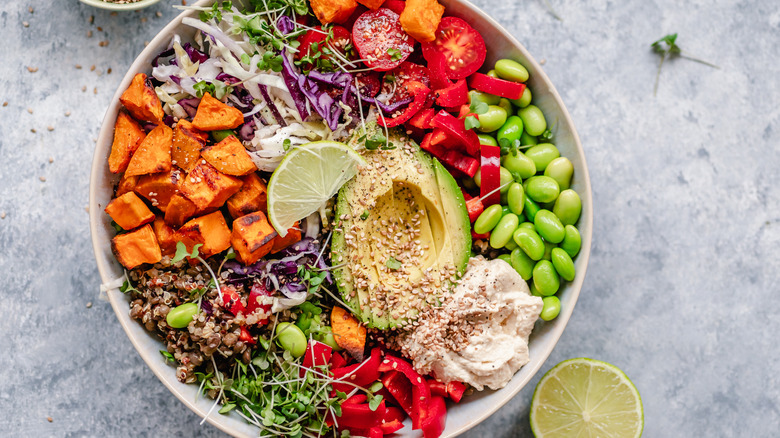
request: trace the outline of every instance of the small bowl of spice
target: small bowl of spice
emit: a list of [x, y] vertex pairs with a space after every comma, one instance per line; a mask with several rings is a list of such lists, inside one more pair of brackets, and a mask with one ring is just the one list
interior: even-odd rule
[[159, 2], [161, 0], [79, 0], [83, 3], [97, 8], [115, 11], [125, 11], [136, 10], [148, 7]]

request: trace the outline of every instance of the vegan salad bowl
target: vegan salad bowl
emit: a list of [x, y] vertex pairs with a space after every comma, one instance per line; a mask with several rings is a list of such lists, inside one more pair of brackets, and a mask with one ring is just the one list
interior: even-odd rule
[[524, 47], [490, 17], [466, 1], [406, 0], [254, 0], [227, 2], [205, 0], [188, 7], [153, 39], [130, 67], [106, 112], [94, 155], [90, 188], [90, 228], [102, 285], [122, 327], [147, 365], [175, 396], [209, 423], [234, 436], [404, 436], [458, 436], [495, 412], [527, 384], [555, 347], [575, 306], [585, 276], [591, 244], [592, 198], [585, 156], [570, 117], [553, 85]]

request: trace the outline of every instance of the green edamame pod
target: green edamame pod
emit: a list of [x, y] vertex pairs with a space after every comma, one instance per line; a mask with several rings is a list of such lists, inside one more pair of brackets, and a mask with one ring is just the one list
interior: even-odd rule
[[506, 168], [511, 172], [516, 173], [523, 179], [526, 179], [536, 174], [537, 169], [534, 161], [528, 157], [522, 152], [518, 152], [516, 155], [511, 153], [503, 156], [501, 160], [502, 166]]
[[506, 205], [502, 205], [502, 217], [507, 214], [511, 214], [512, 212], [510, 208]]
[[527, 229], [535, 232], [536, 230], [535, 225], [531, 222], [529, 222], [525, 221], [527, 222], [523, 222], [518, 226], [524, 228], [526, 228]]
[[528, 280], [532, 278], [535, 262], [522, 250], [519, 247], [511, 251], [510, 258], [511, 264], [512, 266], [524, 280]]
[[495, 78], [499, 78], [495, 69], [492, 69], [487, 72], [487, 76], [489, 76]]
[[515, 214], [519, 215], [523, 213], [524, 203], [525, 194], [522, 185], [516, 182], [511, 184], [510, 183], [507, 193], [507, 203], [510, 210]]
[[529, 87], [526, 87], [522, 95], [519, 99], [514, 99], [510, 100], [512, 104], [520, 108], [524, 108], [531, 104], [532, 98], [532, 94]]
[[559, 315], [561, 308], [561, 304], [559, 298], [555, 296], [547, 296], [543, 298], [543, 306], [540, 318], [545, 321], [550, 321], [554, 319]]
[[495, 204], [486, 208], [478, 217], [474, 223], [473, 228], [474, 232], [478, 234], [482, 234], [490, 232], [499, 222], [502, 216], [502, 205]]
[[499, 146], [499, 145], [497, 141], [493, 136], [486, 134], [478, 133], [477, 136], [481, 145], [494, 146]]
[[511, 261], [510, 256], [509, 254], [501, 254], [495, 258], [502, 260], [511, 265]]
[[539, 260], [543, 257], [545, 250], [544, 242], [535, 230], [531, 230], [525, 227], [519, 227], [518, 225], [512, 236], [515, 241], [522, 250], [533, 260]]
[[462, 183], [463, 187], [469, 190], [474, 190], [478, 187], [473, 178], [470, 178], [466, 177], [462, 179]]
[[489, 243], [492, 248], [497, 249], [503, 248], [510, 239], [512, 239], [514, 231], [516, 230], [519, 224], [519, 220], [517, 216], [511, 213], [509, 213], [501, 218], [499, 222], [493, 230], [491, 231]]
[[536, 202], [532, 200], [529, 196], [525, 196], [524, 203], [524, 213], [527, 218], [530, 222], [533, 222], [536, 214], [541, 208]]
[[558, 243], [562, 242], [565, 236], [565, 231], [564, 226], [556, 215], [550, 211], [545, 209], [541, 209], [535, 214], [534, 221], [535, 228], [539, 235], [547, 241], [553, 243]]
[[558, 290], [560, 286], [560, 281], [558, 273], [556, 272], [552, 263], [547, 260], [539, 260], [536, 264], [533, 270], [533, 282], [537, 289], [542, 295], [547, 296], [554, 295]]
[[578, 230], [575, 226], [571, 225], [565, 225], [565, 233], [563, 241], [559, 245], [569, 256], [573, 258], [577, 255], [581, 248], [581, 236]]
[[537, 172], [544, 171], [551, 161], [561, 156], [559, 150], [552, 143], [540, 143], [529, 148], [523, 153], [534, 162]]
[[567, 157], [559, 157], [552, 160], [547, 166], [544, 171], [544, 175], [555, 179], [561, 190], [569, 189], [574, 169], [572, 163]]
[[480, 125], [477, 129], [481, 132], [491, 132], [496, 130], [502, 126], [506, 121], [508, 114], [503, 108], [497, 105], [489, 105], [487, 111], [478, 115]]
[[501, 59], [495, 63], [494, 70], [498, 77], [507, 80], [517, 82], [525, 82], [529, 79], [529, 74], [526, 68], [522, 64], [510, 59]]
[[189, 323], [194, 319], [192, 318], [200, 312], [197, 304], [191, 302], [189, 303], [182, 304], [170, 310], [166, 316], [166, 322], [170, 327], [179, 329], [187, 327]]
[[574, 225], [578, 220], [581, 214], [582, 208], [582, 203], [578, 194], [574, 190], [568, 189], [562, 191], [555, 202], [553, 208], [553, 212], [561, 221], [565, 225]]
[[500, 101], [501, 97], [490, 94], [481, 92], [474, 90], [468, 91], [470, 105], [471, 103], [472, 105], [475, 101], [482, 102], [489, 105], [497, 105]]
[[319, 341], [324, 343], [329, 346], [335, 351], [341, 351], [342, 349], [335, 340], [335, 338], [332, 332], [327, 332], [319, 337]]
[[575, 267], [571, 258], [562, 248], [553, 248], [551, 255], [551, 261], [559, 275], [567, 281], [572, 281], [575, 277]]
[[557, 247], [556, 245], [552, 243], [545, 240], [542, 241], [544, 241], [545, 251], [544, 256], [543, 254], [542, 260], [546, 260], [551, 261], [552, 254], [552, 250]]
[[511, 103], [509, 99], [505, 98], [501, 98], [498, 104], [498, 106], [499, 106], [505, 110], [508, 115], [514, 114], [514, 110]]
[[504, 247], [504, 249], [509, 250], [507, 251], [512, 251], [518, 247], [516, 243], [513, 239], [510, 239]]
[[547, 128], [547, 123], [541, 110], [532, 104], [518, 110], [518, 114], [523, 121], [525, 130], [531, 135], [537, 136], [542, 134]]
[[288, 322], [284, 322], [277, 325], [275, 332], [277, 343], [283, 348], [291, 353], [295, 357], [300, 357], [304, 355], [307, 344], [307, 340], [302, 330], [297, 326]]
[[515, 180], [512, 174], [509, 170], [502, 166], [500, 168], [500, 194], [505, 194], [508, 190], [511, 182]]
[[500, 144], [502, 139], [506, 139], [511, 144], [515, 141], [520, 139], [523, 132], [523, 126], [522, 121], [518, 116], [512, 115], [507, 118], [505, 123], [499, 128], [495, 136]]
[[529, 287], [531, 295], [541, 297], [543, 298], [543, 296], [536, 288], [532, 280], [531, 282], [530, 280]]
[[228, 129], [224, 130], [219, 130], [211, 131], [211, 135], [215, 142], [220, 142], [226, 138], [232, 135], [235, 135], [235, 131]]
[[534, 145], [538, 145], [538, 141], [537, 137], [533, 136], [532, 136], [524, 131], [521, 136], [520, 141], [522, 146]]
[[560, 192], [559, 186], [555, 179], [547, 176], [540, 175], [531, 177], [524, 182], [526, 194], [538, 203], [546, 203], [555, 201], [558, 197]]

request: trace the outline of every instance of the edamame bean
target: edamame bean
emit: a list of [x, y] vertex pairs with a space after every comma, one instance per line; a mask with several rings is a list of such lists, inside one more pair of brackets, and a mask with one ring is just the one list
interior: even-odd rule
[[198, 304], [190, 302], [192, 303], [188, 303], [182, 304], [170, 310], [166, 317], [166, 321], [171, 328], [186, 328], [193, 318], [199, 311]]
[[536, 202], [532, 200], [529, 196], [525, 196], [524, 203], [524, 213], [529, 221], [533, 222], [536, 214], [541, 208]]
[[581, 214], [582, 204], [580, 197], [574, 190], [568, 189], [561, 192], [553, 207], [553, 212], [561, 221], [565, 225], [574, 225], [578, 220]]
[[555, 296], [548, 296], [543, 298], [543, 307], [540, 316], [541, 319], [545, 321], [550, 321], [554, 319], [559, 315], [561, 308], [561, 304], [559, 298]]
[[509, 250], [507, 251], [512, 251], [518, 247], [516, 243], [513, 239], [510, 239], [504, 247], [504, 249]]
[[482, 132], [491, 132], [496, 130], [502, 126], [506, 121], [507, 117], [507, 113], [504, 109], [497, 105], [489, 105], [487, 111], [478, 115], [480, 125], [477, 129]]
[[537, 170], [536, 166], [533, 160], [528, 157], [522, 152], [518, 151], [516, 155], [511, 153], [503, 156], [501, 160], [502, 166], [506, 168], [511, 172], [517, 173], [521, 178], [526, 179], [536, 174]]
[[547, 128], [547, 123], [541, 110], [536, 105], [529, 105], [524, 108], [522, 108], [517, 112], [523, 121], [525, 130], [531, 135], [537, 136], [542, 134]]
[[545, 248], [542, 239], [535, 230], [531, 230], [525, 227], [519, 227], [518, 225], [512, 236], [515, 241], [522, 250], [533, 260], [541, 260], [544, 254]]
[[463, 187], [469, 190], [474, 190], [478, 188], [477, 184], [475, 183], [473, 178], [469, 178], [467, 177], [463, 179], [462, 180]]
[[531, 281], [529, 285], [529, 287], [531, 295], [541, 297], [543, 298], [543, 296], [536, 288], [533, 282]]
[[503, 205], [502, 203], [502, 217], [507, 214], [508, 214], [512, 213], [511, 209], [506, 205]]
[[499, 222], [502, 216], [502, 206], [495, 204], [486, 208], [478, 217], [474, 223], [473, 228], [474, 232], [478, 234], [483, 234], [491, 231]]
[[501, 191], [500, 194], [500, 204], [502, 205], [506, 205], [508, 201], [507, 200], [507, 192], [505, 191]]
[[490, 94], [481, 92], [474, 90], [468, 91], [470, 105], [471, 103], [472, 105], [475, 101], [482, 102], [489, 105], [497, 105], [500, 101], [500, 97]]
[[553, 178], [541, 175], [543, 176], [533, 176], [525, 181], [526, 187], [524, 187], [528, 196], [532, 198], [535, 201], [541, 203], [553, 202], [558, 198], [560, 191], [558, 184]]
[[559, 245], [569, 256], [573, 258], [577, 255], [581, 248], [581, 236], [578, 230], [575, 226], [571, 225], [565, 225], [565, 233], [563, 241]]
[[529, 79], [529, 74], [526, 68], [518, 62], [510, 59], [501, 59], [495, 63], [494, 69], [498, 77], [504, 79], [516, 82], [525, 82]]
[[499, 254], [501, 255], [497, 256], [497, 259], [502, 260], [511, 265], [511, 259], [509, 254]]
[[524, 131], [521, 136], [520, 141], [522, 146], [533, 145], [537, 145], [538, 141], [536, 137], [531, 135]]
[[533, 270], [533, 280], [534, 284], [541, 294], [545, 296], [554, 295], [558, 290], [560, 286], [560, 281], [559, 276], [551, 262], [547, 260], [539, 260], [536, 264]]
[[486, 134], [480, 134], [482, 133], [478, 134], [477, 135], [480, 145], [496, 146], [500, 146], [499, 145], [497, 141], [493, 136]]
[[511, 103], [509, 99], [505, 98], [501, 98], [498, 105], [499, 106], [505, 110], [508, 115], [512, 115], [514, 112], [514, 110]]
[[488, 71], [487, 76], [489, 76], [495, 78], [499, 78], [495, 69], [492, 69]]
[[474, 179], [473, 180], [477, 187], [481, 187], [481, 168], [478, 168], [476, 172], [472, 179]]
[[505, 123], [499, 128], [496, 134], [497, 141], [500, 143], [502, 139], [506, 139], [510, 145], [515, 141], [520, 139], [523, 132], [523, 125], [522, 121], [518, 116], [512, 115], [507, 118]]
[[226, 138], [232, 135], [235, 135], [235, 131], [228, 129], [224, 130], [219, 130], [211, 131], [211, 134], [213, 138], [216, 142], [220, 142]]
[[500, 192], [503, 194], [507, 192], [509, 188], [511, 182], [515, 180], [512, 174], [509, 170], [502, 166], [500, 168]]
[[575, 277], [575, 267], [571, 258], [562, 248], [557, 248], [557, 247], [552, 250], [551, 257], [551, 261], [559, 275], [567, 281], [572, 281]]
[[544, 239], [545, 251], [545, 252], [542, 258], [542, 260], [546, 260], [551, 261], [551, 258], [552, 250], [557, 247], [556, 245], [552, 243], [545, 240]]
[[528, 149], [523, 153], [535, 163], [537, 173], [538, 171], [544, 171], [551, 161], [561, 156], [559, 150], [552, 143], [540, 143]]
[[536, 230], [535, 225], [531, 222], [529, 222], [525, 221], [527, 222], [523, 222], [518, 226], [524, 228], [536, 232]]
[[552, 178], [556, 180], [561, 190], [567, 190], [570, 186], [571, 180], [573, 173], [573, 164], [567, 157], [559, 157], [552, 160], [547, 166], [544, 171], [544, 175]]
[[525, 108], [531, 103], [532, 99], [532, 93], [529, 87], [526, 87], [522, 95], [519, 99], [511, 99], [512, 104], [520, 108]]
[[319, 341], [324, 343], [329, 346], [335, 351], [341, 351], [342, 349], [335, 340], [334, 334], [330, 331], [324, 334], [323, 334], [319, 337]]
[[502, 217], [496, 227], [491, 231], [489, 243], [492, 248], [498, 249], [504, 247], [509, 240], [512, 239], [514, 231], [516, 230], [519, 224], [519, 218], [511, 213]]
[[512, 266], [524, 280], [528, 280], [532, 278], [533, 270], [535, 263], [525, 252], [518, 247], [511, 252], [510, 257], [511, 264]]
[[534, 223], [537, 233], [547, 241], [553, 243], [558, 243], [562, 242], [565, 236], [565, 231], [564, 226], [556, 215], [550, 211], [545, 209], [541, 209], [535, 214]]
[[277, 342], [280, 346], [291, 353], [295, 357], [300, 357], [304, 355], [307, 344], [307, 340], [303, 332], [300, 328], [293, 324], [286, 322], [278, 324], [275, 331]]
[[524, 200], [525, 194], [522, 185], [516, 182], [509, 185], [507, 193], [507, 203], [509, 208], [513, 213], [518, 215], [522, 214], [524, 206]]

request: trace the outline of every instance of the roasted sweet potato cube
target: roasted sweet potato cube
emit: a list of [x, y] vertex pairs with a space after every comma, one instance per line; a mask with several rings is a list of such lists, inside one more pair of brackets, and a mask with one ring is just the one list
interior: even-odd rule
[[333, 23], [343, 23], [351, 16], [357, 6], [357, 2], [354, 0], [311, 0], [310, 4], [313, 12], [319, 21], [324, 24]]
[[140, 176], [133, 190], [139, 195], [150, 201], [153, 206], [165, 212], [172, 196], [179, 192], [179, 186], [180, 182], [185, 176], [181, 170], [174, 168], [167, 172], [162, 172]]
[[169, 225], [175, 227], [180, 227], [187, 220], [197, 213], [197, 208], [193, 202], [180, 193], [178, 193], [172, 196], [165, 212], [164, 220]]
[[435, 40], [435, 34], [443, 15], [445, 9], [443, 5], [439, 4], [437, 0], [407, 0], [403, 11], [400, 15], [400, 20], [403, 30], [416, 40], [422, 42], [430, 42]]
[[190, 252], [196, 243], [204, 245], [198, 249], [201, 257], [206, 258], [226, 250], [230, 247], [231, 241], [231, 232], [227, 225], [223, 215], [218, 211], [193, 219], [184, 224], [178, 231], [178, 234]]
[[231, 216], [235, 219], [253, 212], [258, 211], [267, 212], [267, 189], [266, 185], [260, 177], [255, 173], [252, 173], [242, 178], [243, 184], [240, 190], [227, 200], [227, 207]]
[[173, 134], [172, 159], [175, 164], [188, 172], [197, 165], [201, 149], [205, 146], [209, 135], [194, 128], [189, 121], [182, 119], [177, 123]]
[[357, 0], [357, 2], [369, 8], [370, 9], [375, 10], [382, 6], [385, 1], [386, 0]]
[[159, 262], [162, 257], [161, 251], [154, 232], [151, 226], [148, 224], [132, 232], [117, 235], [112, 240], [112, 250], [118, 261], [127, 269], [133, 269], [145, 263], [153, 264]]
[[125, 174], [128, 176], [142, 175], [170, 171], [172, 167], [171, 153], [172, 139], [172, 130], [168, 127], [164, 125], [159, 125], [150, 132], [142, 141], [133, 155], [127, 168]]
[[171, 256], [175, 255], [176, 249], [176, 244], [179, 239], [177, 232], [175, 229], [166, 224], [162, 217], [157, 216], [155, 219], [152, 226], [163, 256]]
[[150, 122], [161, 125], [164, 114], [160, 101], [146, 74], [142, 73], [138, 73], [134, 77], [129, 87], [125, 90], [120, 98], [120, 101], [135, 119]]
[[264, 213], [258, 211], [238, 218], [233, 223], [233, 231], [231, 237], [231, 243], [236, 253], [236, 257], [238, 261], [246, 265], [253, 264], [270, 252], [273, 245], [273, 240], [277, 235], [277, 233], [268, 221]]
[[121, 173], [125, 171], [134, 153], [146, 135], [141, 126], [126, 113], [122, 110], [118, 115], [115, 124], [113, 141], [110, 155], [108, 159], [109, 169], [111, 173]]
[[337, 344], [357, 359], [362, 361], [364, 353], [367, 333], [366, 327], [360, 324], [360, 322], [353, 314], [338, 306], [333, 306], [331, 314], [331, 327], [334, 338]]
[[131, 230], [153, 221], [155, 216], [154, 214], [140, 198], [134, 192], [128, 192], [119, 197], [112, 199], [104, 210], [123, 230]]
[[205, 93], [199, 104], [195, 117], [193, 118], [192, 125], [197, 129], [204, 131], [222, 130], [235, 128], [244, 123], [243, 113], [236, 108], [230, 106], [213, 97], [209, 93]]
[[184, 179], [180, 185], [180, 192], [189, 199], [196, 205], [198, 211], [204, 211], [210, 208], [219, 208], [224, 204], [227, 199], [240, 190], [242, 183], [241, 179], [221, 173], [208, 163], [200, 162]]
[[299, 222], [296, 222], [292, 228], [288, 229], [287, 234], [283, 237], [279, 235], [276, 236], [273, 241], [273, 245], [271, 251], [272, 254], [276, 253], [301, 240], [302, 235], [299, 226]]
[[131, 176], [123, 175], [118, 184], [115, 193], [115, 197], [118, 197], [128, 192], [132, 192], [137, 183], [139, 176]]
[[231, 135], [215, 145], [204, 148], [201, 152], [202, 157], [219, 171], [228, 175], [241, 176], [254, 172], [257, 168], [242, 143], [235, 136]]

